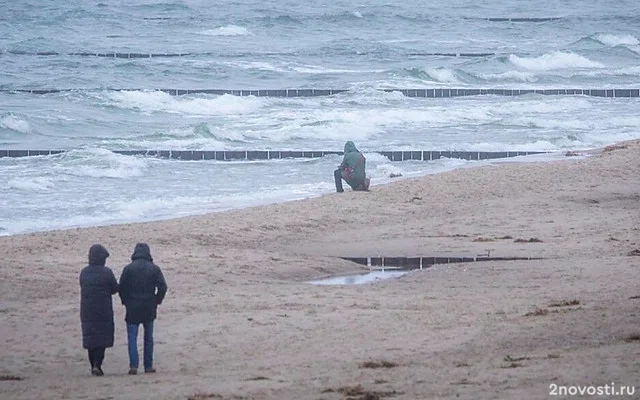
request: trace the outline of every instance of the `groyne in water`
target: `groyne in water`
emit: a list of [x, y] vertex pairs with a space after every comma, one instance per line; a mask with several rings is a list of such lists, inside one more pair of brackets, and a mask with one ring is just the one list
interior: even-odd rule
[[[143, 156], [182, 160], [214, 160], [223, 161], [262, 160], [296, 158], [319, 158], [329, 155], [343, 155], [342, 151], [309, 151], [301, 150], [297, 151], [285, 150], [234, 150], [230, 151], [220, 150], [113, 150], [115, 154], [134, 156]], [[470, 160], [481, 160], [507, 158], [547, 153], [538, 151], [504, 151], [490, 152], [468, 151], [448, 151], [418, 150], [416, 151], [374, 151], [393, 161], [405, 161], [410, 160], [429, 161], [444, 158], [452, 158]], [[46, 156], [64, 153], [68, 150], [18, 150], [0, 149], [0, 157], [19, 157]]]
[[[408, 97], [417, 98], [444, 98], [493, 95], [500, 96], [515, 96], [535, 94], [544, 95], [578, 95], [609, 98], [635, 98], [640, 97], [640, 88], [587, 88], [583, 89], [575, 88], [539, 89], [510, 89], [500, 88], [496, 89], [484, 88], [398, 88], [396, 89], [376, 89], [383, 92], [398, 92]], [[42, 95], [76, 91], [158, 91], [177, 96], [192, 94], [230, 95], [239, 96], [272, 97], [291, 98], [329, 96], [351, 92], [349, 89], [258, 89], [205, 89], [157, 88], [153, 89], [145, 88], [53, 88], [25, 89], [0, 89], [0, 93], [14, 94], [23, 93]]]

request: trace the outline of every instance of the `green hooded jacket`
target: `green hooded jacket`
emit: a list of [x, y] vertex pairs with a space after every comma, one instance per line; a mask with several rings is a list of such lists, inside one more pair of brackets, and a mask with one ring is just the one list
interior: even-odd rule
[[366, 166], [366, 159], [357, 149], [353, 141], [347, 141], [344, 147], [344, 155], [343, 160], [339, 167], [340, 171], [348, 167], [353, 169], [354, 173], [351, 179], [345, 179], [346, 182], [353, 188], [357, 187], [364, 183]]

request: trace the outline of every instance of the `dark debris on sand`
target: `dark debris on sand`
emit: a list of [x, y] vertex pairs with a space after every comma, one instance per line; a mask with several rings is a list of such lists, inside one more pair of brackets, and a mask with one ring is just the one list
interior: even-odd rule
[[398, 366], [398, 364], [396, 363], [384, 360], [380, 360], [378, 361], [365, 361], [360, 363], [359, 366], [361, 368], [369, 368], [373, 369], [378, 368], [392, 368]]
[[339, 388], [335, 389], [330, 388], [322, 391], [322, 393], [327, 393], [336, 392], [342, 394], [346, 400], [379, 400], [386, 397], [390, 397], [401, 393], [394, 391], [389, 391], [385, 392], [381, 391], [372, 391], [364, 389], [362, 385], [358, 384], [353, 386], [343, 386]]
[[18, 376], [12, 375], [0, 375], [0, 381], [22, 381], [23, 379], [23, 378]]

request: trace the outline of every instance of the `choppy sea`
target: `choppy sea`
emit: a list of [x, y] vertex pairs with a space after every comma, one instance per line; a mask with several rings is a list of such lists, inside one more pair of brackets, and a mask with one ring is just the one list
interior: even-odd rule
[[[640, 99], [569, 95], [473, 96], [450, 98], [412, 98], [378, 89], [427, 88], [498, 88], [521, 89], [568, 88], [640, 88], [640, 2], [629, 0], [610, 2], [573, 0], [559, 1], [468, 0], [387, 2], [379, 0], [348, 1], [224, 0], [115, 1], [3, 0], [0, 15], [0, 149], [63, 149], [65, 154], [0, 159], [0, 236], [60, 228], [162, 219], [316, 196], [333, 191], [332, 172], [341, 157], [333, 154], [322, 158], [251, 161], [185, 161], [115, 154], [114, 150], [141, 149], [185, 150], [341, 150], [346, 140], [353, 140], [367, 157], [367, 168], [374, 185], [389, 182], [392, 173], [410, 177], [477, 165], [487, 162], [450, 159], [392, 162], [375, 151], [412, 150], [500, 151], [549, 151], [549, 160], [567, 150], [586, 149], [640, 137]], [[200, 94], [174, 96], [157, 89], [348, 89], [343, 93], [324, 97], [290, 98]], [[39, 94], [20, 90], [61, 89], [55, 93]], [[108, 56], [115, 53], [154, 56], [127, 58]]]

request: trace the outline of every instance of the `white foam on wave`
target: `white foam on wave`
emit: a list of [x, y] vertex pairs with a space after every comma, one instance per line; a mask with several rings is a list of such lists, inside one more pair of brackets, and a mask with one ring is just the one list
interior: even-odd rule
[[209, 36], [243, 36], [252, 35], [251, 31], [244, 27], [235, 25], [226, 25], [212, 29], [206, 30], [199, 32], [199, 34]]
[[636, 131], [640, 130], [640, 117], [633, 116], [627, 117], [620, 117], [605, 119], [595, 119], [587, 120], [569, 114], [555, 118], [535, 117], [531, 117], [525, 116], [512, 118], [509, 122], [513, 124], [527, 127], [548, 129], [559, 132], [564, 132], [569, 131], [574, 133], [591, 132], [597, 132], [601, 136], [607, 136], [613, 131], [617, 131], [623, 129], [628, 129]]
[[424, 71], [432, 78], [437, 82], [444, 83], [459, 83], [460, 81], [453, 70], [446, 68], [425, 68]]
[[351, 11], [350, 14], [357, 18], [363, 18], [363, 14], [361, 12], [357, 11]]
[[71, 150], [59, 156], [54, 168], [55, 171], [63, 174], [82, 177], [99, 178], [104, 178], [127, 179], [139, 177], [143, 175], [148, 166], [149, 160], [142, 158], [117, 154], [105, 149], [94, 148], [96, 149]]
[[[555, 151], [559, 150], [559, 146], [547, 140], [534, 140], [530, 141], [526, 141], [523, 143], [514, 143], [509, 145], [509, 151], [538, 151], [542, 152]], [[467, 151], [489, 152], [496, 151], [505, 151], [505, 146], [503, 142], [495, 141], [486, 141], [484, 142], [479, 142], [475, 143], [467, 142], [461, 142], [457, 144], [461, 148], [467, 149]]]
[[602, 33], [595, 35], [595, 39], [601, 43], [605, 45], [613, 47], [621, 45], [628, 46], [634, 46], [640, 44], [640, 41], [634, 36], [629, 34], [623, 35], [617, 35], [611, 34]]
[[299, 66], [292, 66], [291, 69], [296, 72], [310, 74], [345, 74], [368, 73], [381, 73], [385, 71], [384, 69], [367, 70], [347, 69], [333, 68], [329, 68], [321, 66], [309, 65], [303, 65]]
[[223, 64], [236, 68], [283, 73], [297, 73], [317, 75], [322, 74], [345, 74], [368, 73], [381, 73], [385, 71], [384, 69], [363, 69], [341, 68], [336, 68], [319, 65], [288, 63], [282, 63], [282, 65], [276, 65], [272, 63], [263, 61], [234, 61], [232, 62], [224, 62]]
[[50, 191], [55, 185], [52, 179], [45, 177], [22, 177], [18, 178], [10, 179], [7, 184], [8, 189], [15, 189], [25, 191], [32, 191], [37, 192]]
[[604, 68], [605, 66], [599, 62], [593, 61], [583, 56], [573, 53], [567, 52], [555, 51], [538, 57], [529, 58], [527, 57], [520, 57], [513, 54], [509, 56], [509, 61], [518, 67], [535, 71], [542, 71], [557, 70], [577, 68]]
[[6, 129], [12, 130], [21, 133], [27, 134], [32, 132], [31, 126], [29, 122], [17, 116], [12, 114], [8, 114], [0, 118], [0, 127]]
[[127, 108], [149, 113], [154, 112], [163, 112], [187, 115], [202, 116], [230, 115], [235, 114], [246, 114], [254, 112], [266, 104], [267, 100], [251, 96], [246, 96], [240, 97], [227, 94], [210, 98], [175, 96], [159, 91], [119, 91], [107, 93], [108, 98], [117, 106], [123, 108]]
[[260, 70], [264, 71], [277, 72], [286, 72], [286, 69], [277, 66], [271, 63], [262, 61], [252, 61], [248, 62], [244, 61], [238, 62], [229, 62], [225, 64], [235, 67], [238, 67], [244, 69]]
[[441, 126], [465, 121], [470, 122], [480, 120], [492, 121], [492, 118], [485, 113], [474, 108], [468, 109], [455, 109], [439, 106], [426, 109], [411, 109], [396, 107], [385, 107], [361, 110], [355, 109], [341, 109], [336, 107], [319, 110], [310, 110], [303, 114], [297, 113], [290, 116], [291, 120], [285, 125], [278, 129], [268, 132], [270, 140], [278, 141], [292, 139], [347, 140], [359, 141], [373, 138], [396, 128], [413, 126], [418, 127]]
[[476, 74], [481, 79], [492, 81], [506, 81], [535, 82], [539, 79], [534, 73], [523, 71], [517, 71], [513, 70], [500, 73], [488, 73]]
[[626, 67], [617, 68], [586, 71], [575, 72], [573, 75], [576, 76], [601, 77], [606, 76], [640, 76], [640, 66], [630, 66]]
[[550, 115], [561, 113], [574, 113], [578, 111], [584, 111], [593, 108], [592, 103], [588, 99], [577, 97], [563, 97], [559, 96], [554, 98], [530, 99], [519, 99], [501, 104], [490, 104], [483, 106], [488, 114], [495, 115], [512, 115], [537, 114], [543, 114], [545, 119], [549, 119]]
[[367, 171], [367, 174], [372, 178], [388, 178], [399, 177], [404, 175], [404, 171], [400, 168], [398, 166], [389, 163], [385, 164], [378, 165], [373, 171]]

